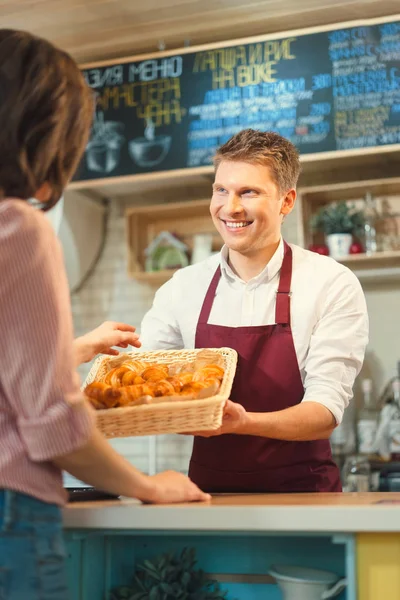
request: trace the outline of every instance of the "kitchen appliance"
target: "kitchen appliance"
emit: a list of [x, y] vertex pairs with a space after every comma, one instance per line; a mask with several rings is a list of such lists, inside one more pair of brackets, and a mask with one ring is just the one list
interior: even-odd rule
[[334, 573], [326, 571], [295, 566], [275, 565], [270, 568], [269, 573], [275, 578], [279, 587], [282, 592], [282, 600], [327, 600], [335, 597], [346, 588], [347, 582], [345, 578], [341, 579]]

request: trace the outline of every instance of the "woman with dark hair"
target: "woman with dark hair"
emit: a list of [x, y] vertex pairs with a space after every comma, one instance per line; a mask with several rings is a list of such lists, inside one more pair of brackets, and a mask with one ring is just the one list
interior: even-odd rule
[[[64, 600], [68, 597], [65, 570], [60, 507], [65, 503], [62, 469], [92, 485], [115, 494], [138, 498], [147, 502], [169, 502], [209, 499], [189, 479], [178, 473], [169, 472], [150, 477], [143, 475], [115, 452], [95, 427], [92, 413], [82, 397], [76, 372], [68, 288], [59, 244], [50, 224], [42, 212], [32, 207], [28, 201], [35, 197], [47, 210], [56, 204], [78, 165], [88, 137], [93, 109], [93, 99], [76, 64], [68, 55], [45, 41], [23, 32], [0, 30], [0, 382], [0, 597], [9, 600]], [[88, 358], [84, 344], [81, 348], [81, 360]]]

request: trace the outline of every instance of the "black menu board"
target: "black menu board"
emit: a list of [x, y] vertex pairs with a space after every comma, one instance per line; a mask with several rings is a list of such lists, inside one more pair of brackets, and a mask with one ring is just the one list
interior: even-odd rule
[[273, 39], [256, 40], [223, 47], [212, 47], [168, 55], [158, 55], [131, 62], [110, 63], [104, 66], [83, 69], [86, 80], [96, 93], [97, 105], [92, 133], [76, 179], [85, 180], [210, 165], [216, 148], [244, 128], [276, 131], [291, 140], [303, 154], [400, 144], [400, 22], [381, 23]]

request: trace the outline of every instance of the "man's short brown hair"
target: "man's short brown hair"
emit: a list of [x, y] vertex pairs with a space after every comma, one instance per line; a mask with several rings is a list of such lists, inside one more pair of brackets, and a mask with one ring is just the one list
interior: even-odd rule
[[299, 155], [295, 146], [287, 139], [274, 132], [266, 132], [250, 129], [244, 129], [235, 135], [217, 150], [214, 159], [215, 168], [217, 168], [222, 161], [239, 161], [266, 166], [270, 168], [271, 173], [280, 192], [284, 192], [288, 190], [296, 187], [300, 171]]
[[71, 57], [48, 42], [25, 32], [4, 29], [0, 29], [0, 200], [6, 197], [31, 198], [46, 181], [50, 186], [52, 193], [46, 209], [50, 208], [59, 200], [64, 188], [73, 174], [83, 153], [89, 133], [94, 107], [93, 96], [76, 64]]

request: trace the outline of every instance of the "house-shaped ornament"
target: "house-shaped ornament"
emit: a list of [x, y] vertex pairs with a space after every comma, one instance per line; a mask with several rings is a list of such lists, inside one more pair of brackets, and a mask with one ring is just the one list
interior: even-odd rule
[[188, 255], [188, 246], [182, 242], [171, 233], [167, 231], [161, 231], [144, 251], [145, 257], [145, 268], [147, 272], [158, 271], [166, 269], [175, 269], [184, 267], [189, 264]]

